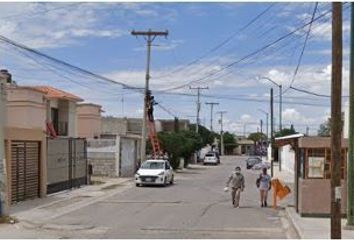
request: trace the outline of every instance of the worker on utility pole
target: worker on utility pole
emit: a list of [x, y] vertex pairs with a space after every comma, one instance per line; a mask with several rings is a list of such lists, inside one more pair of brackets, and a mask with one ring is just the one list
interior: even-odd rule
[[147, 97], [148, 98], [147, 103], [147, 108], [148, 118], [150, 122], [153, 122], [154, 120], [153, 112], [154, 110], [154, 105], [156, 105], [157, 104], [155, 100], [154, 101], [154, 96], [151, 95], [151, 91], [149, 91]]

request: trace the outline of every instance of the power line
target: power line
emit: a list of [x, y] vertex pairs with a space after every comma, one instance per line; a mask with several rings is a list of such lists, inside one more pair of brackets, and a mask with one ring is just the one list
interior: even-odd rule
[[328, 95], [321, 94], [313, 92], [306, 90], [301, 89], [293, 87], [294, 86], [290, 86], [289, 89], [292, 89], [296, 91], [304, 93], [315, 96], [322, 97], [330, 98], [330, 96]]
[[[264, 103], [265, 101], [261, 99], [244, 98], [238, 97], [232, 97], [222, 96], [212, 95], [200, 94], [200, 96], [207, 98], [222, 99], [238, 101], [251, 102], [257, 102]], [[302, 102], [294, 102], [282, 101], [283, 103], [291, 105], [295, 105], [312, 106], [323, 107], [327, 107], [330, 106], [325, 104], [321, 104]], [[156, 94], [177, 95], [189, 97], [194, 97], [198, 95], [185, 93], [171, 92], [163, 92], [155, 91], [155, 95]], [[278, 101], [273, 101], [276, 102]]]
[[218, 70], [196, 80], [193, 80], [185, 84], [175, 87], [164, 90], [167, 91], [176, 90], [182, 88], [183, 88], [193, 83], [200, 82], [207, 78], [208, 78], [217, 74], [225, 70], [226, 69], [230, 68], [250, 58], [267, 49], [273, 46], [279, 42], [293, 35], [300, 30], [313, 23], [313, 22], [318, 20], [330, 13], [331, 13], [331, 10], [329, 10], [301, 26], [286, 34], [282, 36], [270, 43], [265, 45], [262, 47], [258, 49], [253, 52], [242, 57], [236, 61], [232, 62]]
[[311, 23], [309, 26], [303, 46], [303, 47], [298, 60], [297, 65], [294, 72], [291, 82], [289, 87], [283, 91], [283, 94], [285, 94], [290, 88], [293, 84], [297, 75], [298, 71], [300, 67], [305, 50], [310, 34], [312, 26], [312, 24], [316, 14], [318, 5], [318, 2], [316, 2], [315, 5], [312, 15], [311, 19]]
[[20, 43], [14, 41], [2, 35], [0, 35], [0, 41], [4, 42], [8, 44], [27, 51], [38, 56], [53, 62], [55, 63], [66, 67], [73, 71], [76, 71], [82, 74], [87, 75], [106, 82], [111, 83], [122, 86], [123, 87], [130, 88], [134, 91], [134, 87], [129, 85], [122, 82], [116, 81], [107, 77], [103, 76], [73, 65], [62, 60], [53, 57], [43, 53], [39, 51], [26, 46]]
[[276, 4], [272, 3], [271, 5], [267, 7], [267, 8], [257, 15], [250, 21], [245, 25], [236, 31], [234, 32], [228, 37], [220, 43], [218, 44], [214, 47], [210, 49], [204, 54], [196, 59], [190, 62], [185, 65], [178, 68], [164, 75], [155, 77], [155, 79], [158, 79], [166, 77], [181, 71], [198, 62], [210, 54], [216, 51], [221, 48], [225, 45], [229, 43], [235, 37], [250, 26], [265, 14]]

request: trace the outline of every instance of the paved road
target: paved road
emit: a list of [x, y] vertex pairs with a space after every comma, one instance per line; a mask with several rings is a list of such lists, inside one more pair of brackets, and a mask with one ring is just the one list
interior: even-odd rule
[[[258, 194], [255, 184], [255, 180], [258, 173], [245, 169], [244, 158], [240, 157], [224, 157], [220, 166], [197, 166], [177, 174], [175, 185], [166, 187], [137, 187], [131, 182], [127, 183], [132, 186], [126, 190], [104, 200], [52, 220], [53, 224], [72, 224], [76, 226], [95, 226], [97, 231], [92, 229], [92, 236], [86, 232], [81, 235], [75, 235], [75, 237], [116, 238], [279, 238], [296, 237], [291, 228], [287, 229], [287, 223], [283, 215], [283, 211], [259, 207]], [[232, 207], [229, 193], [222, 192], [228, 176], [236, 165], [240, 165], [246, 178], [246, 188], [241, 197], [241, 206], [238, 210]]]

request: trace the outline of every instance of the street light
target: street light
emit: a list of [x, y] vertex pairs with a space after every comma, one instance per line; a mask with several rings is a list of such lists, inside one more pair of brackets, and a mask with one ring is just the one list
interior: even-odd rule
[[263, 79], [267, 80], [276, 85], [279, 89], [279, 131], [283, 130], [282, 129], [282, 85], [277, 83], [268, 77], [261, 76], [260, 78], [259, 76], [259, 79]]

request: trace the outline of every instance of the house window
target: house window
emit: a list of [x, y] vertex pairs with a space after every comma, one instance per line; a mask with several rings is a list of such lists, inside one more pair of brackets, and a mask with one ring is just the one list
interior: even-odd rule
[[309, 149], [308, 154], [308, 160], [307, 177], [310, 178], [324, 178], [324, 174], [325, 156], [325, 149]]
[[311, 178], [323, 178], [324, 176], [324, 166], [325, 158], [323, 157], [309, 157], [308, 160], [309, 164], [308, 173], [308, 177]]
[[51, 117], [53, 126], [57, 134], [59, 133], [59, 116], [58, 109], [56, 108], [51, 108]]
[[[329, 148], [322, 148], [317, 149], [308, 149], [307, 151], [306, 166], [306, 174], [307, 178], [316, 178], [331, 179], [331, 149]], [[345, 173], [346, 167], [346, 163], [347, 149], [342, 149], [341, 152], [341, 179], [345, 179], [346, 175]]]

